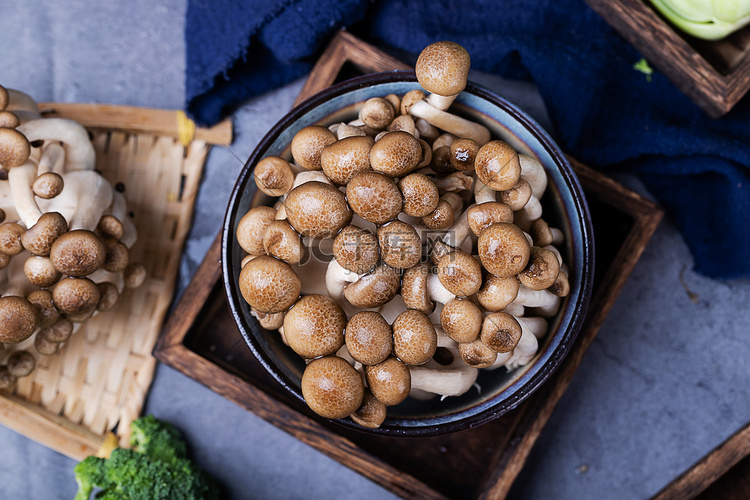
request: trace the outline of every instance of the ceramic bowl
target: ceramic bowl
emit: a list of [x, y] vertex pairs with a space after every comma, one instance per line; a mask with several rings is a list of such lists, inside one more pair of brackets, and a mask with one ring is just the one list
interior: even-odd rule
[[[409, 398], [401, 404], [389, 407], [386, 420], [379, 429], [366, 429], [345, 418], [334, 422], [366, 432], [394, 436], [421, 436], [457, 431], [484, 423], [509, 411], [531, 395], [558, 367], [574, 342], [585, 317], [591, 292], [594, 264], [591, 219], [581, 186], [564, 154], [545, 131], [522, 111], [490, 90], [469, 84], [451, 107], [452, 112], [483, 124], [491, 130], [493, 137], [505, 140], [520, 152], [537, 158], [548, 171], [548, 187], [542, 200], [545, 220], [565, 233], [565, 242], [560, 250], [569, 268], [570, 294], [562, 302], [558, 314], [549, 320], [550, 330], [540, 341], [539, 351], [530, 364], [509, 372], [502, 368], [490, 371], [481, 369], [477, 382], [482, 391], [473, 388], [462, 396], [420, 401]], [[358, 77], [333, 86], [307, 100], [291, 111], [269, 131], [249, 158], [239, 176], [230, 198], [223, 227], [222, 264], [225, 289], [232, 315], [248, 346], [261, 364], [293, 398], [303, 401], [300, 384], [305, 362], [283, 343], [278, 332], [267, 332], [259, 326], [239, 292], [238, 279], [243, 254], [234, 236], [238, 221], [251, 207], [275, 201], [257, 191], [252, 173], [257, 162], [265, 156], [274, 155], [290, 158], [289, 145], [297, 131], [311, 124], [330, 124], [354, 119], [361, 104], [369, 98], [393, 93], [399, 95], [420, 87], [413, 72], [389, 72]]]

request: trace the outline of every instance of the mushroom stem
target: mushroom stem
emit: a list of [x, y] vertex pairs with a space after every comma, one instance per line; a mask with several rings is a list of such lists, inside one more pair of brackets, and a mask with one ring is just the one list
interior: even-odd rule
[[496, 192], [490, 188], [485, 184], [478, 178], [476, 178], [474, 184], [475, 205], [476, 203], [478, 205], [483, 203], [496, 201]]
[[544, 337], [547, 332], [549, 326], [548, 322], [545, 318], [539, 317], [518, 317], [516, 318], [523, 327], [525, 325], [534, 335], [538, 339]]
[[30, 142], [41, 140], [59, 141], [63, 143], [66, 151], [66, 171], [87, 170], [94, 170], [96, 156], [94, 148], [84, 127], [73, 120], [58, 118], [45, 118], [29, 121], [16, 128], [25, 135]]
[[541, 199], [546, 189], [548, 180], [543, 167], [539, 161], [527, 155], [519, 154], [518, 156], [521, 169], [521, 178], [525, 179], [530, 184], [532, 191], [532, 195], [539, 199]]
[[84, 229], [93, 231], [107, 208], [112, 204], [114, 191], [108, 181], [92, 170], [77, 170], [66, 172], [63, 177], [65, 187], [59, 197], [62, 203], [72, 203], [76, 207], [69, 221], [69, 230]]
[[43, 145], [42, 155], [39, 160], [37, 171], [37, 175], [49, 172], [53, 172], [59, 174], [63, 174], [65, 155], [64, 147], [59, 144], [60, 143], [53, 142]]
[[434, 93], [429, 94], [424, 100], [438, 110], [444, 111], [448, 109], [458, 96], [460, 94], [458, 93], [448, 96], [444, 96]]
[[10, 189], [15, 207], [19, 217], [24, 224], [28, 228], [32, 227], [38, 220], [42, 213], [36, 201], [31, 187], [36, 177], [37, 166], [32, 160], [28, 160], [21, 166], [10, 169], [8, 176]]
[[467, 175], [463, 172], [458, 171], [443, 177], [437, 177], [431, 176], [430, 178], [437, 187], [440, 190], [444, 192], [454, 192], [467, 191], [471, 190], [474, 182], [474, 178]]
[[475, 368], [467, 366], [459, 368], [439, 370], [422, 366], [409, 366], [409, 370], [411, 375], [411, 388], [440, 395], [444, 397], [451, 396], [457, 396], [465, 393], [474, 385], [479, 371]]
[[480, 146], [485, 144], [490, 141], [490, 133], [488, 129], [480, 124], [457, 116], [435, 108], [425, 100], [420, 100], [412, 105], [408, 112], [412, 115], [421, 118], [438, 128], [455, 135], [460, 138], [469, 138], [475, 140]]
[[347, 284], [356, 282], [360, 279], [361, 275], [348, 270], [339, 264], [338, 263], [335, 258], [332, 258], [328, 265], [325, 276], [326, 288], [330, 297], [338, 302], [342, 302], [344, 299], [344, 289]]
[[527, 307], [551, 307], [557, 305], [559, 302], [559, 298], [546, 290], [531, 290], [523, 285], [519, 285], [519, 290], [516, 299], [512, 302]]
[[512, 302], [506, 306], [502, 311], [514, 316], [519, 317], [523, 316], [525, 312], [525, 306], [519, 303]]

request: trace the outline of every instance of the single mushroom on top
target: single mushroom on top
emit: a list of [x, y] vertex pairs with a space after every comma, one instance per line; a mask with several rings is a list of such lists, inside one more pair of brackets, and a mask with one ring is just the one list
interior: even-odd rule
[[415, 65], [416, 76], [421, 86], [431, 94], [426, 101], [441, 111], [447, 109], [456, 97], [466, 87], [470, 65], [470, 57], [465, 48], [455, 42], [441, 41], [429, 45], [421, 52]]

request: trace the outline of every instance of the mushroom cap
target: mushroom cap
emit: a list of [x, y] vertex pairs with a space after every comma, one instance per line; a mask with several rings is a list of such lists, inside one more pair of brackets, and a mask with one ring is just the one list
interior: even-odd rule
[[425, 175], [421, 173], [412, 173], [400, 179], [398, 186], [403, 196], [403, 212], [407, 215], [414, 217], [423, 217], [428, 215], [436, 209], [440, 199], [439, 190], [433, 181]]
[[0, 225], [0, 253], [10, 256], [17, 255], [23, 251], [22, 236], [26, 230], [20, 224], [13, 222], [6, 222], [1, 224]]
[[39, 325], [41, 319], [37, 310], [28, 300], [22, 297], [14, 296], [0, 297], [0, 342], [13, 344], [22, 342], [31, 336]]
[[9, 96], [7, 90], [1, 84], [0, 86], [0, 110], [5, 110], [8, 104], [9, 100]]
[[275, 220], [276, 211], [272, 207], [266, 206], [259, 206], [249, 210], [239, 221], [236, 231], [236, 236], [238, 243], [242, 249], [251, 255], [263, 255], [265, 252], [263, 245], [263, 236], [266, 229], [271, 222]]
[[467, 210], [468, 223], [471, 230], [476, 236], [480, 235], [482, 231], [491, 225], [499, 222], [506, 223], [513, 223], [514, 217], [511, 207], [504, 203], [494, 202], [490, 201], [476, 205], [474, 205]]
[[316, 181], [312, 181], [300, 185], [289, 192], [284, 203], [289, 223], [301, 234], [313, 238], [332, 238], [352, 220], [352, 212], [343, 193], [332, 185]]
[[16, 381], [16, 377], [11, 374], [6, 366], [0, 366], [0, 390], [4, 390], [9, 389], [14, 385]]
[[357, 361], [365, 365], [375, 365], [383, 361], [391, 354], [393, 346], [393, 336], [391, 327], [380, 313], [372, 311], [362, 311], [352, 316], [346, 326], [345, 341], [348, 352]]
[[386, 417], [386, 406], [376, 398], [369, 390], [365, 390], [363, 400], [361, 406], [353, 413], [350, 416], [354, 422], [364, 427], [371, 428], [378, 428], [384, 421]]
[[277, 156], [267, 156], [260, 160], [256, 165], [253, 171], [253, 177], [258, 188], [264, 193], [270, 196], [275, 197], [281, 196], [287, 193], [292, 189], [295, 175], [291, 167], [287, 161]]
[[406, 270], [403, 275], [401, 287], [401, 295], [408, 308], [417, 310], [426, 315], [431, 314], [434, 309], [435, 305], [430, 299], [427, 286], [427, 279], [430, 273], [430, 266], [426, 263], [421, 263]]
[[516, 299], [519, 289], [519, 284], [516, 276], [500, 277], [493, 275], [489, 275], [476, 295], [477, 299], [482, 306], [489, 311], [495, 312], [503, 310], [512, 302]]
[[480, 335], [481, 341], [489, 348], [498, 353], [502, 353], [509, 352], [517, 346], [521, 338], [522, 332], [521, 326], [516, 318], [508, 313], [500, 312], [496, 312], [487, 315], [484, 319]]
[[564, 272], [560, 271], [553, 285], [548, 288], [549, 291], [556, 296], [563, 297], [567, 296], [570, 292], [570, 286], [568, 276]]
[[25, 276], [31, 284], [42, 288], [46, 288], [55, 284], [61, 278], [61, 273], [57, 270], [48, 257], [34, 256], [33, 255], [25, 260], [23, 268]]
[[374, 269], [380, 259], [380, 249], [377, 236], [366, 230], [353, 225], [349, 225], [340, 231], [336, 236], [333, 242], [333, 253], [334, 257], [339, 264], [346, 269], [357, 274], [364, 274], [369, 272]]
[[37, 177], [32, 184], [32, 192], [38, 197], [44, 199], [51, 199], [59, 195], [62, 191], [64, 187], [64, 181], [61, 175], [54, 172], [45, 172]]
[[0, 209], [0, 223], [3, 223], [5, 220], [6, 216], [5, 209], [4, 211], [1, 207]]
[[50, 258], [54, 266], [63, 274], [74, 277], [81, 277], [89, 275], [101, 267], [106, 259], [107, 249], [103, 241], [92, 231], [80, 229], [67, 232], [59, 236], [54, 242], [50, 250]]
[[365, 366], [365, 373], [368, 386], [375, 398], [387, 406], [397, 405], [406, 399], [411, 389], [411, 375], [409, 369], [405, 363], [395, 357], [391, 356], [380, 363], [370, 366]]
[[416, 128], [414, 119], [410, 115], [406, 114], [407, 115], [402, 114], [395, 117], [390, 123], [387, 128], [387, 131], [391, 132], [396, 131], [403, 131], [415, 136], [416, 136]]
[[401, 313], [396, 319], [393, 324], [394, 350], [395, 355], [403, 362], [410, 365], [420, 365], [430, 360], [437, 350], [437, 333], [430, 319], [420, 311], [410, 309]]
[[48, 212], [41, 215], [35, 224], [21, 235], [21, 242], [24, 248], [34, 255], [47, 256], [49, 255], [53, 244], [58, 238], [67, 232], [68, 226], [64, 217], [59, 212]]
[[438, 174], [449, 174], [456, 171], [452, 165], [450, 159], [451, 155], [449, 146], [441, 146], [437, 147], [433, 144], [431, 161], [429, 167]]
[[56, 354], [59, 349], [60, 345], [59, 343], [48, 341], [44, 336], [40, 335], [36, 335], [34, 339], [34, 346], [37, 352], [42, 355], [49, 356]]
[[454, 169], [460, 171], [470, 171], [474, 170], [475, 159], [479, 150], [479, 146], [477, 142], [469, 138], [460, 138], [452, 142], [449, 148], [449, 161]]
[[20, 125], [20, 121], [17, 115], [12, 112], [8, 111], [0, 111], [0, 128], [15, 128]]
[[320, 159], [323, 148], [337, 141], [336, 137], [328, 128], [317, 125], [311, 125], [304, 128], [297, 132], [293, 138], [291, 144], [291, 153], [295, 162], [304, 169], [311, 170], [322, 170]]
[[475, 304], [468, 300], [456, 298], [450, 301], [443, 306], [440, 316], [440, 323], [445, 334], [452, 339], [459, 343], [475, 341], [479, 335], [482, 326], [483, 318], [482, 312]]
[[441, 284], [449, 291], [453, 294], [459, 296], [469, 296], [474, 294], [480, 289], [482, 282], [482, 268], [480, 262], [468, 253], [460, 250], [456, 250], [448, 253], [439, 258], [437, 262], [437, 273]]
[[479, 339], [473, 340], [475, 341], [464, 343], [460, 343], [458, 347], [459, 354], [461, 358], [466, 364], [475, 368], [486, 368], [492, 365], [497, 358], [497, 352], [491, 349]]
[[[105, 238], [113, 238], [119, 240], [123, 239], [124, 231], [124, 227], [121, 221], [111, 214], [107, 214], [102, 216], [97, 225], [97, 231]], [[45, 213], [41, 216], [44, 217]]]
[[12, 353], [6, 361], [6, 365], [9, 372], [16, 377], [21, 377], [28, 376], [34, 369], [36, 365], [36, 360], [32, 354], [24, 350], [20, 350]]
[[348, 302], [356, 307], [371, 308], [380, 306], [391, 300], [396, 294], [399, 288], [400, 282], [400, 277], [396, 270], [384, 263], [380, 263], [372, 272], [363, 276], [357, 281], [348, 285], [344, 289], [344, 295]]
[[105, 238], [104, 242], [106, 249], [106, 253], [102, 268], [110, 272], [116, 273], [124, 270], [129, 263], [130, 256], [130, 252], [127, 246], [123, 243], [113, 238]]
[[393, 105], [386, 99], [379, 97], [374, 97], [366, 100], [359, 112], [359, 118], [368, 126], [376, 130], [383, 130], [391, 123], [395, 116], [395, 111]]
[[400, 131], [395, 131], [386, 134], [372, 146], [369, 157], [371, 168], [377, 172], [393, 177], [401, 177], [415, 169], [422, 157], [422, 148], [418, 140], [412, 135], [406, 132]]
[[108, 281], [105, 281], [97, 283], [100, 293], [100, 299], [97, 305], [97, 311], [104, 312], [110, 310], [118, 302], [120, 294], [116, 285]]
[[548, 223], [542, 218], [538, 218], [531, 223], [529, 233], [533, 241], [535, 246], [543, 247], [552, 244], [553, 240], [553, 235]]
[[301, 290], [301, 281], [289, 264], [269, 256], [259, 256], [246, 263], [239, 274], [239, 285], [241, 294], [248, 304], [262, 312], [273, 313], [284, 311], [297, 301]]
[[379, 173], [367, 171], [355, 174], [348, 183], [346, 189], [346, 198], [352, 210], [363, 219], [376, 224], [383, 224], [397, 217], [402, 208], [403, 200], [401, 192], [391, 178]]
[[452, 96], [462, 91], [466, 86], [470, 64], [470, 57], [465, 48], [455, 42], [447, 41], [440, 41], [429, 45], [420, 53], [415, 66], [416, 76], [421, 86], [428, 91], [443, 96]]
[[298, 264], [302, 259], [305, 250], [300, 236], [286, 220], [274, 220], [266, 227], [262, 241], [265, 253], [273, 256], [290, 264]]
[[52, 325], [42, 328], [37, 335], [41, 336], [47, 341], [55, 343], [64, 342], [69, 339], [73, 332], [73, 323], [70, 319], [63, 317]]
[[520, 164], [517, 152], [508, 143], [498, 140], [493, 140], [483, 145], [477, 153], [474, 165], [477, 177], [487, 186], [496, 191], [504, 191], [513, 187], [519, 181], [521, 171]]
[[140, 263], [136, 263], [130, 262], [123, 272], [124, 284], [126, 288], [138, 288], [143, 284], [147, 276], [147, 271], [144, 265]]
[[364, 395], [364, 386], [361, 375], [344, 359], [334, 356], [327, 356], [313, 360], [307, 365], [302, 376], [301, 387], [304, 399], [310, 408], [319, 415], [326, 418], [344, 418], [357, 410], [361, 405]]
[[532, 290], [542, 290], [551, 287], [555, 282], [559, 273], [560, 267], [556, 254], [550, 250], [536, 246], [532, 246], [530, 251], [530, 255], [527, 266], [518, 275], [518, 279], [523, 285]]
[[60, 319], [60, 313], [55, 306], [53, 301], [52, 292], [49, 290], [35, 290], [30, 293], [26, 297], [29, 302], [36, 307], [40, 317], [40, 327], [46, 327], [52, 325]]
[[508, 189], [500, 192], [501, 201], [509, 206], [512, 211], [517, 211], [522, 209], [528, 202], [532, 194], [532, 190], [530, 184], [525, 179], [521, 178], [515, 185]]
[[377, 232], [381, 255], [382, 260], [390, 266], [396, 269], [407, 269], [419, 263], [422, 253], [422, 244], [421, 239], [415, 228], [411, 225], [398, 220], [393, 220], [378, 228]]
[[300, 298], [285, 315], [283, 323], [285, 337], [289, 346], [299, 355], [307, 360], [335, 353], [344, 345], [344, 331], [347, 323], [344, 311], [333, 299], [324, 295], [308, 295]]
[[432, 162], [432, 149], [430, 145], [426, 141], [421, 138], [417, 138], [422, 150], [421, 158], [416, 167], [418, 169], [427, 168]]
[[412, 105], [424, 99], [425, 95], [423, 91], [419, 89], [415, 89], [408, 92], [402, 97], [400, 105], [400, 110], [401, 114], [405, 115], [409, 114], [410, 109]]
[[324, 148], [321, 153], [321, 165], [324, 173], [334, 183], [340, 185], [346, 185], [356, 173], [370, 170], [369, 153], [375, 142], [373, 138], [365, 135], [363, 136], [353, 136], [342, 139]]
[[421, 221], [427, 228], [437, 230], [444, 230], [449, 228], [452, 226], [455, 219], [455, 211], [450, 203], [446, 200], [441, 198], [438, 203], [434, 211], [427, 215], [422, 217]]
[[22, 165], [29, 157], [31, 151], [31, 147], [29, 142], [24, 134], [14, 128], [0, 128], [0, 165], [6, 169]]
[[93, 311], [96, 307], [100, 299], [100, 294], [98, 286], [91, 280], [87, 278], [64, 278], [57, 282], [52, 292], [54, 304], [60, 312], [69, 316], [85, 314]]
[[505, 223], [496, 223], [483, 230], [478, 239], [478, 251], [482, 264], [487, 271], [496, 276], [503, 277], [514, 276], [523, 271], [529, 261], [530, 253], [530, 246], [522, 230], [513, 224]]

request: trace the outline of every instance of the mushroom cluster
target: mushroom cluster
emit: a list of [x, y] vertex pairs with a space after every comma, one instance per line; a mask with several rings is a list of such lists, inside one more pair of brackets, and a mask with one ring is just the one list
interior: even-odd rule
[[146, 275], [144, 266], [130, 261], [130, 250], [137, 237], [135, 227], [129, 219], [123, 188], [115, 189], [95, 169], [95, 151], [87, 131], [75, 121], [57, 118], [44, 118], [34, 100], [24, 93], [0, 86], [0, 348], [0, 389], [11, 388], [17, 379], [32, 372], [36, 364], [36, 355], [53, 355], [67, 341], [79, 325], [98, 312], [107, 311], [115, 305], [124, 287], [139, 287]]
[[515, 369], [530, 362], [538, 350], [538, 343], [569, 290], [566, 267], [558, 249], [564, 234], [544, 221], [540, 201], [548, 184], [545, 170], [537, 159], [519, 153], [505, 141], [493, 137], [485, 126], [450, 113], [449, 106], [466, 85], [470, 57], [463, 47], [449, 41], [429, 45], [420, 55], [415, 68], [422, 90], [367, 99], [352, 122], [306, 126], [291, 141], [291, 158], [268, 156], [259, 161], [253, 173], [259, 191], [280, 199], [274, 207], [262, 206], [250, 209], [237, 224], [236, 239], [245, 253], [239, 277], [240, 292], [263, 328], [280, 332], [283, 342], [308, 362], [302, 377], [302, 393], [311, 410], [327, 418], [349, 417], [362, 426], [376, 428], [384, 422], [387, 406], [396, 405], [409, 396], [421, 399], [462, 395], [475, 385], [479, 369]]

